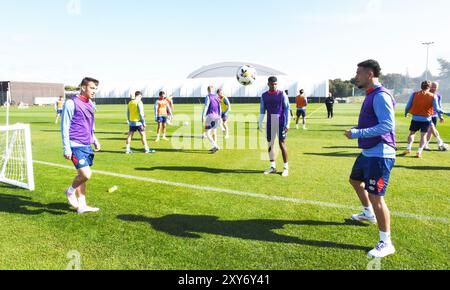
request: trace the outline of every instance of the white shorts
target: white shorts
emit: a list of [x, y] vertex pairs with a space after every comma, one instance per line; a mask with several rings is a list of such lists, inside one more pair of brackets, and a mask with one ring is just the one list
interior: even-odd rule
[[207, 116], [205, 125], [205, 129], [208, 130], [214, 130], [218, 129], [221, 119], [219, 116], [211, 117], [213, 116]]

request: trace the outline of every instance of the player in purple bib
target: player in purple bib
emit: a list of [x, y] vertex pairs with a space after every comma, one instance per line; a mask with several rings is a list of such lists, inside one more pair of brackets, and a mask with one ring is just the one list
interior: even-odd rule
[[[88, 206], [86, 200], [86, 183], [91, 179], [92, 173], [91, 167], [94, 159], [94, 152], [91, 146], [93, 143], [96, 151], [100, 151], [101, 146], [94, 134], [94, 107], [92, 101], [96, 93], [99, 82], [91, 78], [85, 78], [81, 83], [81, 92], [79, 96], [76, 96], [66, 102], [63, 110], [61, 128], [62, 139], [64, 148], [64, 155], [67, 160], [71, 160], [78, 172], [78, 174], [73, 181], [71, 186], [67, 189], [66, 194], [70, 204], [81, 214], [92, 212], [98, 212], [99, 208], [93, 208]], [[78, 200], [76, 194], [76, 193], [78, 193]]]
[[205, 99], [205, 103], [204, 110], [202, 116], [202, 123], [205, 123], [205, 132], [206, 136], [213, 146], [213, 147], [210, 151], [212, 154], [217, 153], [220, 149], [217, 143], [217, 130], [220, 124], [222, 112], [221, 111], [220, 97], [214, 93], [214, 87], [209, 85], [208, 90], [208, 94]]
[[375, 60], [369, 60], [359, 64], [355, 80], [358, 87], [366, 90], [366, 98], [362, 107], [357, 128], [345, 132], [346, 137], [350, 139], [358, 139], [359, 146], [363, 151], [356, 161], [351, 174], [350, 181], [356, 192], [364, 208], [362, 213], [353, 215], [352, 219], [358, 221], [367, 221], [378, 225], [380, 232], [380, 241], [374, 250], [369, 252], [369, 256], [376, 258], [383, 258], [396, 252], [391, 239], [390, 213], [384, 198], [389, 182], [391, 171], [394, 166], [396, 157], [395, 112], [396, 103], [390, 92], [380, 85], [379, 78], [381, 71], [380, 65]]
[[282, 152], [284, 163], [284, 170], [282, 174], [283, 177], [289, 177], [288, 152], [286, 144], [287, 135], [290, 125], [290, 105], [288, 96], [284, 92], [277, 89], [278, 85], [278, 81], [276, 77], [270, 77], [268, 81], [269, 91], [268, 91], [262, 95], [260, 107], [260, 113], [259, 128], [262, 132], [262, 125], [267, 111], [267, 140], [269, 144], [269, 154], [271, 166], [269, 170], [265, 171], [265, 175], [276, 174], [277, 170], [276, 167], [275, 144], [275, 140], [278, 135], [279, 145]]

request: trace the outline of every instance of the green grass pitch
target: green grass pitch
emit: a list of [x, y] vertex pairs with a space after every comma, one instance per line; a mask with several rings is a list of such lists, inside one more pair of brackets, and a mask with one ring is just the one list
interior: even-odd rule
[[[371, 261], [365, 256], [378, 240], [378, 227], [357, 224], [347, 221], [359, 208], [359, 202], [348, 182], [348, 176], [359, 151], [355, 141], [346, 140], [342, 133], [356, 124], [360, 105], [337, 105], [335, 119], [328, 121], [324, 107], [310, 105], [309, 113], [316, 111], [309, 120], [308, 131], [291, 130], [289, 134], [290, 178], [284, 179], [279, 175], [265, 176], [261, 173], [268, 167], [265, 148], [229, 146], [215, 155], [208, 154], [209, 146], [177, 149], [169, 142], [154, 143], [155, 131], [151, 105], [145, 108], [149, 117], [148, 136], [151, 147], [159, 151], [154, 155], [145, 155], [136, 137], [133, 143], [134, 155], [123, 155], [127, 128], [125, 106], [100, 106], [96, 118], [96, 131], [104, 150], [96, 154], [94, 170], [144, 178], [140, 180], [96, 173], [88, 184], [88, 202], [103, 210], [98, 214], [80, 216], [68, 207], [64, 192], [77, 172], [72, 168], [35, 164], [36, 191], [32, 193], [0, 184], [0, 269], [65, 269], [70, 261], [69, 251], [79, 251], [82, 269], [249, 269], [253, 270], [280, 269], [366, 269]], [[381, 269], [449, 269], [450, 152], [425, 152], [423, 160], [409, 157], [398, 158], [388, 191], [387, 201], [393, 214], [393, 237], [398, 253], [381, 262]], [[50, 107], [11, 111], [11, 123], [32, 123], [33, 160], [72, 167], [63, 157], [59, 126], [54, 124], [54, 113]], [[400, 105], [397, 114], [397, 132], [400, 152], [404, 149], [410, 119], [404, 118]], [[231, 117], [241, 114], [250, 114], [257, 120], [258, 105], [234, 105]], [[256, 133], [256, 122], [251, 122], [234, 133], [245, 140]], [[176, 115], [194, 115], [194, 105], [178, 105]], [[440, 130], [444, 140], [450, 141], [450, 119]], [[187, 144], [201, 144], [192, 126], [192, 136], [182, 139]], [[190, 129], [181, 124], [169, 127], [169, 136], [177, 135], [177, 131]], [[120, 189], [113, 193], [107, 192], [114, 184]], [[278, 166], [282, 170], [282, 161], [279, 155]], [[0, 121], [6, 113], [1, 108]]]

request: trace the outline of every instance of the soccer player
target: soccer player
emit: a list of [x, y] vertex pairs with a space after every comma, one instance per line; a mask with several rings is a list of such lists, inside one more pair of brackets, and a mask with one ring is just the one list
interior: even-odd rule
[[[438, 141], [438, 149], [441, 151], [448, 151], [449, 149], [449, 145], [445, 144], [440, 135], [439, 131], [437, 130], [438, 120], [438, 114], [436, 111], [435, 113], [432, 117], [432, 124], [428, 132], [427, 139], [427, 143], [424, 150], [429, 151], [431, 151], [429, 147], [430, 141], [431, 143], [432, 136], [435, 136]], [[436, 91], [439, 89], [439, 83], [433, 81], [430, 91], [432, 93], [436, 96], [439, 108], [442, 110], [442, 98], [441, 94]]]
[[303, 89], [298, 93], [300, 93], [298, 97], [297, 95], [296, 102], [297, 112], [296, 129], [299, 130], [299, 122], [301, 116], [303, 120], [303, 130], [307, 130], [306, 125], [306, 109], [308, 105], [308, 101], [304, 94], [304, 90]]
[[327, 99], [326, 98], [326, 103], [328, 115], [328, 119], [333, 118], [334, 116], [334, 108], [335, 100], [332, 94], [330, 92], [329, 95]]
[[[67, 189], [66, 194], [69, 201], [70, 205], [77, 209], [79, 214], [98, 212], [99, 208], [93, 208], [87, 205], [86, 196], [86, 183], [91, 179], [92, 173], [91, 167], [93, 166], [94, 156], [94, 152], [91, 146], [93, 143], [97, 152], [101, 150], [101, 146], [94, 134], [94, 108], [91, 100], [95, 95], [100, 81], [90, 78], [84, 78], [81, 83], [81, 90], [80, 95], [68, 100], [65, 104], [62, 115], [61, 130], [64, 149], [64, 155], [67, 160], [71, 160], [78, 172], [78, 174], [73, 181], [71, 186]], [[78, 200], [76, 194], [76, 193], [78, 193]]]
[[395, 253], [395, 248], [391, 239], [390, 212], [384, 199], [392, 170], [394, 166], [396, 158], [395, 115], [395, 107], [396, 103], [390, 92], [381, 86], [379, 80], [381, 69], [377, 61], [369, 60], [359, 64], [355, 80], [358, 87], [366, 90], [366, 97], [360, 114], [358, 127], [345, 132], [346, 137], [350, 139], [358, 139], [359, 147], [363, 150], [362, 154], [358, 157], [351, 173], [350, 182], [354, 188], [364, 208], [363, 213], [351, 216], [353, 220], [365, 222], [377, 223], [380, 231], [380, 241], [374, 250], [369, 252], [369, 256], [376, 258], [383, 258]]
[[284, 163], [284, 170], [282, 174], [283, 177], [288, 177], [289, 175], [288, 152], [286, 143], [287, 135], [290, 125], [290, 105], [288, 96], [282, 91], [278, 90], [278, 79], [272, 75], [268, 80], [269, 91], [264, 93], [261, 98], [260, 111], [259, 128], [262, 133], [262, 124], [265, 118], [266, 110], [268, 115], [267, 120], [267, 140], [269, 144], [270, 170], [269, 169], [263, 173], [267, 175], [277, 173], [276, 165], [275, 146], [275, 140], [278, 135], [279, 145], [282, 152]]
[[169, 103], [165, 98], [165, 92], [161, 91], [159, 94], [159, 99], [156, 101], [154, 109], [155, 111], [155, 117], [156, 121], [158, 124], [157, 133], [157, 137], [156, 142], [160, 141], [161, 132], [163, 135], [162, 139], [166, 141], [168, 140], [166, 136], [167, 124], [167, 119], [169, 114], [171, 114], [171, 111]]
[[220, 149], [217, 143], [217, 129], [220, 123], [222, 114], [220, 102], [220, 97], [216, 94], [214, 94], [214, 87], [209, 85], [208, 90], [208, 94], [205, 99], [205, 103], [204, 110], [202, 114], [202, 123], [205, 123], [206, 136], [211, 143], [213, 147], [210, 151], [212, 154], [217, 153]]
[[228, 98], [223, 94], [223, 91], [224, 90], [220, 89], [216, 91], [220, 99], [220, 104], [222, 113], [221, 114], [222, 123], [221, 124], [222, 130], [225, 134], [225, 139], [229, 139], [229, 130], [228, 123], [229, 113], [231, 110], [231, 104]]
[[145, 134], [146, 125], [144, 109], [144, 105], [142, 101], [142, 94], [139, 90], [135, 94], [135, 98], [129, 102], [128, 106], [127, 115], [129, 126], [129, 132], [126, 143], [126, 154], [132, 154], [131, 147], [131, 142], [134, 135], [137, 131], [141, 136], [141, 141], [144, 146], [145, 152], [146, 154], [151, 153], [155, 153], [155, 150], [151, 150], [147, 144], [146, 133]]
[[171, 125], [172, 125], [173, 121], [174, 107], [173, 96], [170, 96], [166, 98], [169, 108], [171, 109], [167, 111], [168, 116], [167, 121], [168, 124]]
[[[423, 151], [427, 143], [427, 135], [432, 123], [432, 117], [436, 112], [441, 122], [445, 122], [442, 116], [442, 112], [438, 105], [438, 100], [432, 92], [430, 92], [431, 86], [431, 81], [424, 81], [421, 86], [422, 90], [411, 95], [405, 110], [405, 117], [408, 117], [408, 113], [413, 115], [409, 133], [407, 149], [404, 153], [405, 156], [411, 154], [416, 132], [421, 131], [421, 139], [417, 155], [418, 158], [422, 158]], [[440, 141], [439, 147], [443, 145], [442, 139]]]
[[58, 124], [60, 118], [62, 114], [64, 105], [64, 101], [62, 96], [61, 95], [55, 104], [55, 109], [57, 113], [55, 124]]
[[[292, 108], [290, 106], [290, 115], [292, 119], [296, 119], [295, 118], [293, 114]], [[289, 99], [289, 90], [285, 90], [285, 93], [288, 97]]]

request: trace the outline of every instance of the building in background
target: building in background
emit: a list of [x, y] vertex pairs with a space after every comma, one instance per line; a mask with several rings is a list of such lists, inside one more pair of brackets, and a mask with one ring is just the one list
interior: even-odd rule
[[[317, 81], [309, 79], [306, 77], [294, 77], [275, 69], [266, 66], [244, 62], [223, 62], [202, 67], [188, 75], [186, 79], [177, 80], [159, 79], [152, 80], [151, 83], [143, 84], [127, 85], [123, 87], [103, 85], [101, 83], [96, 99], [98, 103], [124, 103], [137, 91], [143, 92], [145, 98], [149, 98], [148, 102], [151, 102], [158, 97], [159, 91], [165, 91], [167, 95], [173, 95], [177, 103], [195, 103], [202, 102], [207, 93], [207, 86], [212, 85], [223, 90], [225, 95], [229, 97], [233, 103], [258, 103], [262, 94], [267, 90], [267, 80], [269, 76], [278, 76], [280, 90], [289, 90], [289, 97], [294, 98], [297, 96], [300, 89], [304, 89], [312, 102], [316, 101], [323, 100], [328, 96], [329, 90], [329, 83], [327, 79]], [[236, 78], [236, 74], [239, 68], [246, 64], [255, 67], [257, 71], [258, 75], [256, 82], [251, 85], [246, 87], [239, 84]]]
[[47, 105], [54, 104], [59, 96], [64, 96], [65, 93], [64, 88], [64, 84], [52, 83], [19, 82], [9, 81], [0, 81], [0, 103], [2, 104], [6, 103], [8, 91], [9, 92], [11, 99], [12, 104], [18, 105], [19, 103], [31, 105]]

